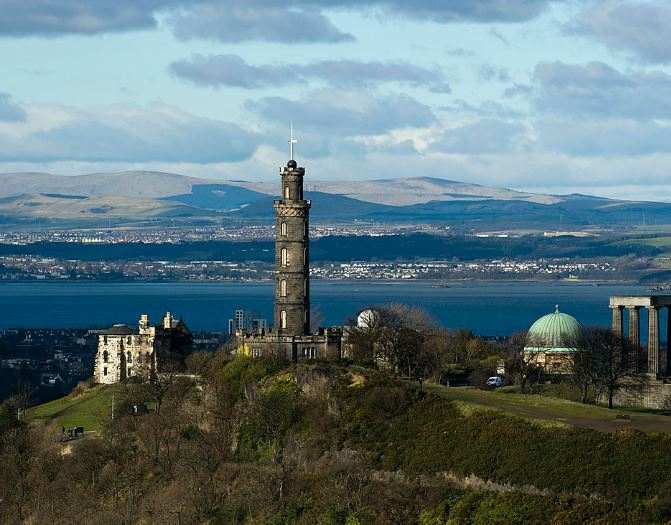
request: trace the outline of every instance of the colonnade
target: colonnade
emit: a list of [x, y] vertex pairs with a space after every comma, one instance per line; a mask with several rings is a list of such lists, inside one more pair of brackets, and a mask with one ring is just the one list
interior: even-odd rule
[[609, 299], [612, 312], [612, 330], [624, 339], [624, 311], [627, 310], [628, 331], [627, 335], [632, 345], [636, 348], [641, 348], [641, 309], [646, 308], [648, 315], [647, 338], [648, 342], [647, 361], [647, 370], [649, 374], [659, 376], [661, 372], [666, 373], [666, 363], [660, 363], [660, 312], [662, 308], [666, 308], [667, 321], [666, 325], [667, 337], [667, 348], [671, 339], [671, 296], [614, 296]]

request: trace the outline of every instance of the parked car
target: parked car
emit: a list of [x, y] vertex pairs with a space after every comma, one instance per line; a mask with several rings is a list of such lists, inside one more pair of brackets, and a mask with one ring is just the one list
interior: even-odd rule
[[503, 379], [498, 376], [494, 376], [487, 379], [486, 384], [488, 386], [495, 387], [499, 387], [503, 385]]

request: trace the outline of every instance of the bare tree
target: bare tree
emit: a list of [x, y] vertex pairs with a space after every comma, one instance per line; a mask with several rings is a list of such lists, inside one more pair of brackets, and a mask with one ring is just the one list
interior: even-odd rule
[[[526, 332], [519, 332], [511, 335], [505, 343], [503, 349], [506, 371], [508, 375], [512, 376], [519, 385], [522, 393], [526, 393], [529, 382], [534, 379], [539, 380], [543, 373], [541, 362], [544, 354], [537, 348], [530, 345], [536, 344], [529, 341]], [[525, 350], [525, 348], [533, 348], [533, 350]]]
[[375, 313], [365, 326], [355, 327], [349, 333], [349, 343], [354, 361], [383, 364], [398, 373], [410, 378], [418, 380], [420, 384], [434, 373], [439, 363], [438, 356], [433, 345], [429, 343], [434, 341], [438, 328], [434, 321], [423, 310], [398, 304], [370, 308]]
[[583, 381], [587, 382], [588, 380], [607, 395], [608, 407], [612, 409], [614, 396], [617, 391], [634, 391], [640, 389], [645, 379], [645, 375], [640, 372], [642, 368], [640, 352], [626, 339], [621, 337], [610, 329], [601, 327], [593, 327], [585, 329], [578, 343], [574, 366], [583, 377]]

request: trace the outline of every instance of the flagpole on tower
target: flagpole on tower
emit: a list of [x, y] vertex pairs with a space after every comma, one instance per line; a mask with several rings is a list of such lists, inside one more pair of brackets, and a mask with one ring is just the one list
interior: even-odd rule
[[290, 148], [290, 160], [294, 160], [294, 144], [297, 144], [298, 140], [294, 138], [293, 129], [293, 122], [290, 122], [290, 138], [288, 142], [289, 142]]

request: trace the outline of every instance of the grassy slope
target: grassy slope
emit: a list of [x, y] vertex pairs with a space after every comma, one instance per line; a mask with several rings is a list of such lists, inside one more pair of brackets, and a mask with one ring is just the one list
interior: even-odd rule
[[[618, 408], [614, 410], [540, 395], [518, 394], [502, 391], [487, 391], [470, 388], [446, 387], [439, 385], [427, 385], [429, 390], [451, 400], [457, 401], [468, 408], [493, 409], [511, 415], [548, 424], [559, 424], [610, 432], [628, 426], [644, 431], [653, 432], [671, 432], [671, 417], [662, 415]], [[629, 416], [629, 420], [617, 419], [618, 414]]]
[[59, 426], [63, 426], [67, 428], [77, 426], [83, 426], [86, 431], [100, 431], [110, 415], [112, 396], [119, 388], [108, 386], [97, 386], [76, 397], [71, 395], [28, 409], [27, 416], [29, 420], [41, 420], [47, 422], [54, 422]]

